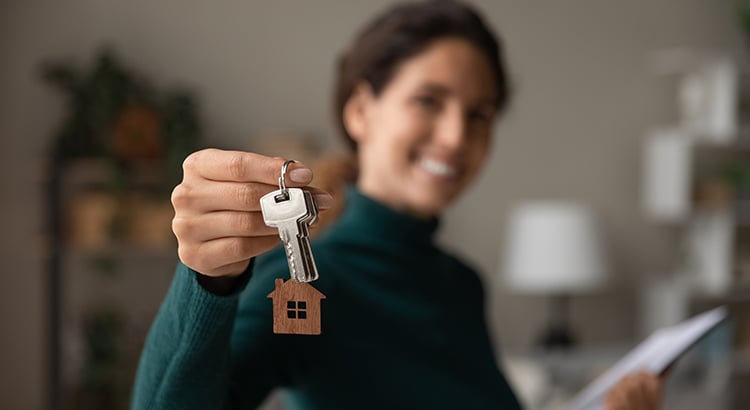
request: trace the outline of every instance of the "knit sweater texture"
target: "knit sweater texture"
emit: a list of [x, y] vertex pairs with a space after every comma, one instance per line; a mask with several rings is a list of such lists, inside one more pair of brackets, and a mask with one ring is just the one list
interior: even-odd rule
[[475, 271], [434, 244], [438, 220], [419, 220], [393, 210], [350, 188], [347, 192], [346, 209], [339, 220], [311, 244], [321, 278], [311, 284], [327, 296], [321, 302], [321, 336], [273, 334], [272, 300], [266, 297], [274, 288], [274, 279], [290, 277], [285, 255], [280, 247], [255, 259], [245, 273], [236, 292], [228, 296], [217, 296], [203, 289], [196, 279], [196, 273], [181, 263], [147, 338], [138, 369], [132, 405], [133, 409], [255, 409], [273, 388], [283, 388], [286, 409], [518, 409], [520, 405], [499, 368], [486, 327], [482, 285]]

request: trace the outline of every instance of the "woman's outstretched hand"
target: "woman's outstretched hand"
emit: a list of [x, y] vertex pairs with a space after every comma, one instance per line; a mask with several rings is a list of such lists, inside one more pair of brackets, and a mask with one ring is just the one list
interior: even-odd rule
[[[269, 250], [279, 243], [278, 230], [265, 226], [258, 202], [262, 196], [278, 188], [278, 180], [284, 160], [247, 152], [207, 149], [191, 154], [184, 162], [183, 181], [174, 188], [171, 199], [175, 212], [172, 227], [178, 242], [178, 254], [184, 264], [194, 270], [209, 277], [234, 277], [245, 271], [251, 258]], [[313, 177], [312, 171], [301, 164], [295, 163], [289, 166], [285, 182], [288, 187], [303, 187], [310, 183]], [[320, 210], [328, 209], [333, 201], [331, 195], [309, 187]]]
[[643, 371], [628, 375], [610, 390], [605, 399], [605, 406], [607, 410], [657, 410], [661, 408], [662, 394], [664, 377]]

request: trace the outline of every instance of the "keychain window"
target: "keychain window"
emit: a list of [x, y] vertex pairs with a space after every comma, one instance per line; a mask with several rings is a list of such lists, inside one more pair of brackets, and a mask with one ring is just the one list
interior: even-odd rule
[[287, 318], [294, 319], [306, 319], [307, 317], [306, 305], [306, 301], [287, 301]]

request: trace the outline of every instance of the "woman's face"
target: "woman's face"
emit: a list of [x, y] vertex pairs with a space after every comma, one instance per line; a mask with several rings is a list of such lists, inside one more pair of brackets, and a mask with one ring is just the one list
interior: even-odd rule
[[362, 86], [357, 90], [345, 109], [345, 119], [349, 132], [357, 142], [360, 166], [359, 187], [364, 193], [394, 208], [419, 217], [430, 217], [441, 213], [476, 177], [487, 155], [495, 112], [496, 91], [495, 82], [487, 59], [482, 52], [466, 40], [447, 38], [435, 41], [421, 53], [403, 62], [379, 96], [374, 96], [368, 87]]

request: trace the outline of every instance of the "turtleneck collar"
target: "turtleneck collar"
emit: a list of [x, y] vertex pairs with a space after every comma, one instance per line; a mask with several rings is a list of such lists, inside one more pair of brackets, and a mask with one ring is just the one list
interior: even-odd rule
[[364, 232], [371, 236], [375, 235], [389, 241], [406, 242], [431, 242], [439, 224], [439, 218], [421, 219], [393, 209], [361, 192], [355, 185], [349, 185], [346, 190], [345, 209], [339, 220], [339, 224]]

